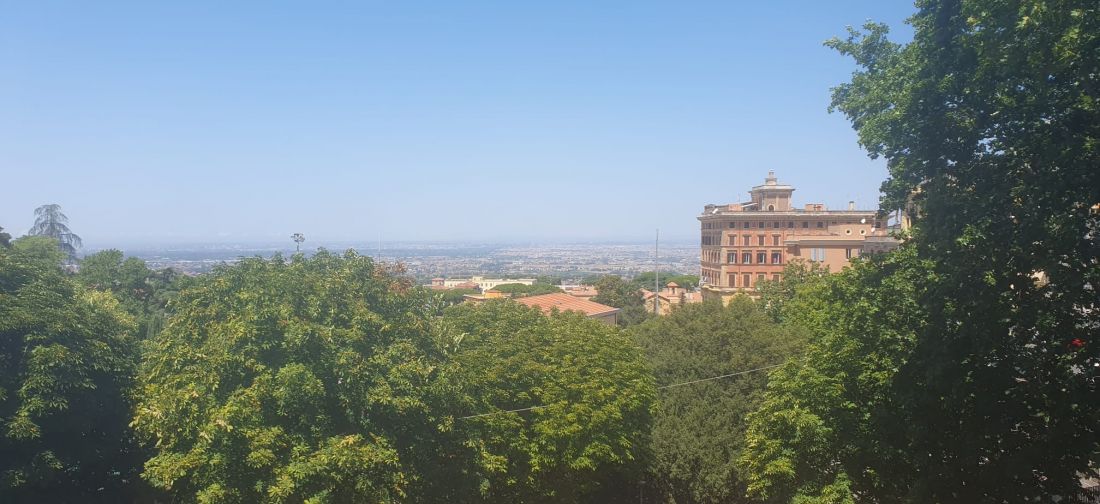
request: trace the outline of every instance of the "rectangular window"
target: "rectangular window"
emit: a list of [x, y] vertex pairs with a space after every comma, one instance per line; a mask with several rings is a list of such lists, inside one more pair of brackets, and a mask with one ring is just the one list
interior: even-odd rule
[[736, 274], [729, 274], [728, 277], [728, 286], [731, 287], [736, 287]]
[[760, 264], [767, 264], [766, 252], [760, 251], [757, 254], [757, 263]]
[[735, 227], [735, 223], [733, 222], [729, 222], [728, 224], [728, 228], [733, 228]]
[[776, 264], [781, 264], [781, 253], [779, 252], [772, 252], [771, 257], [771, 264], [775, 265]]
[[819, 221], [816, 223], [816, 227], [818, 228], [822, 228], [824, 227], [824, 223], [823, 221]]
[[732, 264], [736, 264], [737, 254], [736, 252], [728, 252], [727, 255], [727, 263]]
[[774, 221], [772, 227], [773, 228], [777, 229], [780, 228], [780, 222], [778, 221]]
[[729, 238], [729, 245], [733, 246], [736, 245], [736, 240], [737, 236], [735, 235], [730, 235]]
[[845, 255], [846, 259], [851, 259], [852, 257], [852, 250], [851, 248], [847, 248], [846, 250], [845, 248]]
[[825, 260], [825, 248], [811, 248], [810, 250], [811, 256], [811, 260], [820, 262]]
[[751, 228], [751, 223], [749, 222], [745, 222], [743, 226], [746, 230], [747, 229]]
[[808, 221], [802, 221], [802, 228], [808, 228]]
[[772, 280], [775, 282], [779, 282], [780, 280], [780, 274], [773, 274]]
[[792, 221], [788, 221], [787, 224], [787, 228], [794, 228], [794, 222]]
[[765, 235], [758, 235], [758, 245], [762, 246], [765, 245]]
[[750, 287], [750, 278], [751, 278], [750, 274], [743, 274], [742, 279], [742, 287], [746, 288]]
[[761, 229], [764, 229], [766, 227], [766, 223], [764, 222], [759, 222], [759, 226], [757, 226]]
[[757, 282], [765, 281], [766, 277], [764, 273], [760, 273], [759, 275], [758, 273]]
[[749, 252], [746, 252], [742, 253], [742, 264], [751, 264], [751, 253]]
[[744, 235], [743, 238], [743, 246], [747, 246], [751, 245], [751, 236], [749, 235]]
[[780, 244], [780, 235], [773, 235], [772, 238], [772, 245], [775, 246], [779, 246]]

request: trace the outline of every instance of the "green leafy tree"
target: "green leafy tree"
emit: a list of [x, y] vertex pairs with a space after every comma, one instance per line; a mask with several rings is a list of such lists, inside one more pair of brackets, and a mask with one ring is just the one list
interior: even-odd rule
[[171, 269], [156, 271], [150, 270], [144, 261], [135, 257], [125, 258], [121, 251], [112, 249], [103, 251], [84, 257], [76, 278], [87, 287], [112, 292], [128, 312], [135, 317], [138, 327], [136, 334], [148, 339], [163, 327], [167, 309], [167, 303], [177, 292], [181, 284], [187, 280]]
[[[494, 300], [478, 305], [461, 305], [448, 310], [444, 319], [456, 339], [456, 349], [445, 371], [455, 391], [447, 395], [467, 417], [456, 420], [455, 428], [475, 460], [473, 476], [483, 502], [595, 502], [636, 501], [635, 490], [647, 441], [655, 392], [649, 368], [639, 348], [620, 330], [571, 312], [547, 315], [509, 300]], [[450, 501], [469, 502], [476, 500], [468, 497]]]
[[563, 282], [562, 277], [553, 275], [537, 275], [536, 278], [536, 283], [547, 284], [551, 285], [560, 286]]
[[615, 275], [607, 275], [602, 277], [593, 284], [599, 293], [591, 299], [598, 303], [621, 309], [618, 319], [619, 325], [626, 327], [643, 321], [650, 316], [645, 310], [643, 294], [638, 286]]
[[594, 286], [601, 279], [606, 275], [594, 274], [590, 274], [583, 277], [580, 282], [583, 285]]
[[655, 278], [655, 272], [644, 272], [637, 275], [631, 281], [641, 289], [653, 290], [655, 287], [655, 280], [659, 282], [662, 289], [669, 283], [673, 282], [685, 289], [692, 290], [699, 286], [699, 277], [696, 275], [688, 275], [661, 271], [659, 278]]
[[43, 236], [55, 239], [60, 249], [64, 252], [70, 261], [75, 261], [77, 250], [82, 247], [82, 239], [68, 228], [68, 217], [61, 211], [60, 205], [53, 204], [39, 206], [35, 211], [35, 222], [28, 234], [32, 236]]
[[745, 447], [737, 461], [749, 495], [760, 501], [779, 503], [795, 502], [854, 503], [857, 495], [869, 502], [931, 502], [910, 496], [910, 485], [924, 476], [910, 472], [914, 455], [908, 448], [903, 433], [912, 418], [903, 413], [894, 392], [899, 369], [911, 355], [917, 334], [926, 324], [926, 316], [917, 301], [924, 294], [927, 282], [934, 279], [931, 262], [918, 260], [911, 246], [897, 252], [860, 261], [840, 273], [801, 284], [787, 304], [784, 324], [810, 331], [811, 342], [801, 356], [771, 373], [761, 407], [749, 416]]
[[928, 319], [895, 381], [894, 392], [906, 418], [903, 434], [911, 460], [911, 501], [992, 502], [1063, 499], [1079, 487], [1078, 476], [1095, 468], [1100, 440], [1100, 341], [1096, 341], [1100, 320], [1097, 289], [1100, 284], [1100, 217], [1094, 209], [1100, 196], [1100, 5], [1093, 0], [1060, 1], [922, 0], [912, 20], [914, 41], [901, 47], [886, 40], [886, 27], [874, 24], [828, 44], [854, 59], [861, 69], [834, 91], [833, 106], [848, 116], [869, 154], [886, 158], [891, 178], [883, 185], [885, 209], [911, 207], [915, 220], [911, 240], [919, 256], [935, 263], [934, 274], [919, 302]]
[[760, 303], [764, 311], [776, 322], [781, 322], [793, 316], [798, 317], [797, 313], [793, 314], [789, 313], [790, 302], [794, 299], [798, 291], [810, 283], [821, 282], [829, 273], [828, 268], [817, 262], [800, 260], [796, 259], [788, 263], [784, 268], [782, 277], [779, 281], [765, 280], [758, 283], [755, 288]]
[[156, 445], [156, 454], [145, 464], [144, 478], [182, 500], [206, 502], [389, 502], [404, 499], [418, 484], [417, 461], [429, 456], [437, 468], [445, 458], [433, 457], [439, 421], [431, 410], [432, 379], [442, 360], [431, 329], [430, 306], [406, 277], [395, 277], [372, 261], [351, 251], [341, 256], [322, 251], [310, 258], [297, 253], [292, 260], [251, 258], [213, 272], [179, 294], [177, 308], [165, 327], [152, 341], [140, 375], [140, 399], [133, 423], [140, 435]]
[[510, 294], [516, 297], [563, 292], [562, 289], [554, 285], [538, 282], [528, 285], [515, 283], [498, 285], [492, 289], [506, 294]]
[[142, 491], [137, 476], [142, 461], [127, 428], [131, 406], [127, 394], [136, 365], [136, 347], [129, 334], [133, 323], [111, 295], [82, 288], [60, 269], [64, 256], [51, 238], [30, 237], [16, 240], [12, 249], [0, 248], [0, 436], [0, 492], [5, 502], [118, 502], [133, 499]]
[[436, 291], [433, 293], [441, 299], [441, 307], [445, 307], [459, 304], [465, 301], [465, 295], [476, 295], [480, 294], [480, 291], [476, 289], [448, 289], [446, 290]]
[[[677, 504], [742, 502], [746, 485], [738, 475], [734, 464], [743, 449], [747, 415], [758, 407], [767, 379], [767, 371], [762, 371], [661, 390], [652, 435], [652, 460], [647, 479], [651, 484], [650, 494]], [[644, 349], [659, 384], [680, 383], [781, 364], [802, 348], [805, 338], [801, 331], [776, 325], [750, 298], [736, 297], [727, 307], [716, 301], [686, 305], [667, 316], [651, 319], [628, 330]]]
[[0, 227], [0, 247], [4, 247], [6, 248], [11, 246], [11, 235], [8, 233], [3, 231], [3, 227]]

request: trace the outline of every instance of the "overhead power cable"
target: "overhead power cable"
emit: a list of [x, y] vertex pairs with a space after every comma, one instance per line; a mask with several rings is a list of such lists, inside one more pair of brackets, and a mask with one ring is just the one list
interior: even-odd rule
[[783, 363], [752, 369], [728, 374], [678, 383], [671, 384], [657, 387], [658, 390], [673, 388], [703, 382], [721, 379], [750, 373], [775, 368], [781, 366]]
[[[751, 369], [722, 375], [700, 379], [670, 384], [657, 387], [657, 390], [662, 390], [704, 382], [722, 379], [751, 373], [775, 368], [784, 364], [782, 363], [778, 364]], [[509, 413], [515, 413], [535, 410], [549, 407], [549, 405], [538, 405], [528, 407], [515, 409], [498, 411], [459, 417], [455, 420], [463, 420]]]

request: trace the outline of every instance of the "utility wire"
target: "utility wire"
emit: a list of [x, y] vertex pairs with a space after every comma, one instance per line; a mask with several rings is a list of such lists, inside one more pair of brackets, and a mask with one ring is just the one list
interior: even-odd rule
[[[670, 384], [658, 387], [657, 390], [661, 390], [721, 379], [742, 375], [775, 368], [783, 365], [783, 363], [772, 365], [711, 377], [683, 382]], [[457, 420], [463, 420], [509, 413], [530, 411], [549, 407], [549, 405], [534, 406], [516, 409], [491, 412], [455, 418]]]
[[736, 376], [774, 368], [784, 365], [782, 363], [738, 372], [712, 377], [678, 383], [657, 387], [658, 390], [666, 389], [693, 384]]
[[534, 406], [523, 408], [503, 411], [499, 411], [480, 414], [461, 417], [457, 418], [457, 420], [462, 420], [475, 418], [489, 416], [506, 413], [521, 412], [534, 410], [548, 407], [548, 405], [540, 405], [538, 406]]

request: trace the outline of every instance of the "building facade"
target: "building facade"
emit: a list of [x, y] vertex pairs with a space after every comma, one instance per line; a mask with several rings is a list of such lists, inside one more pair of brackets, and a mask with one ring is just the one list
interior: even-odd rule
[[509, 284], [516, 284], [531, 285], [535, 283], [536, 279], [532, 278], [520, 278], [516, 279], [502, 278], [486, 278], [479, 276], [475, 276], [468, 279], [446, 279], [439, 277], [432, 279], [431, 283], [428, 287], [436, 289], [475, 288], [484, 291], [490, 290], [500, 285]]
[[754, 294], [756, 283], [765, 280], [779, 280], [787, 263], [796, 259], [817, 262], [836, 273], [861, 254], [887, 251], [897, 246], [897, 241], [891, 237], [885, 219], [880, 219], [875, 210], [857, 210], [851, 202], [846, 210], [828, 210], [825, 205], [816, 203], [795, 208], [792, 203], [793, 186], [778, 183], [773, 172], [769, 172], [764, 184], [751, 188], [749, 201], [724, 205], [706, 205], [703, 214], [697, 217], [701, 224], [701, 257], [700, 281], [704, 298], [720, 297], [725, 302], [738, 293]]

